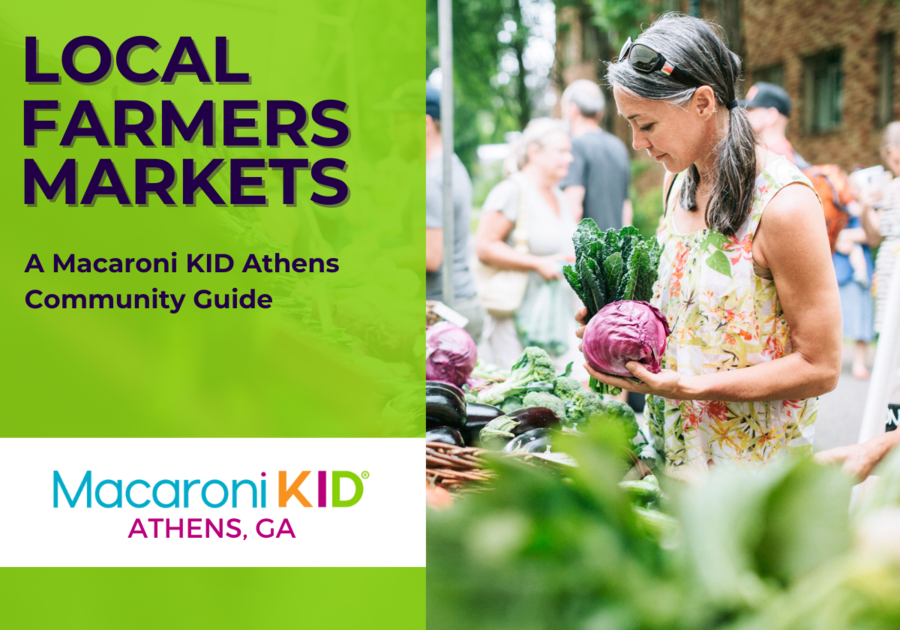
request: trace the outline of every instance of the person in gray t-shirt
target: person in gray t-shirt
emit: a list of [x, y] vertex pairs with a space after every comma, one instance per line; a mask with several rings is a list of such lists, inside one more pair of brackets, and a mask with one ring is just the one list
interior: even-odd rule
[[[428, 233], [426, 244], [427, 253], [426, 264], [426, 298], [430, 300], [442, 300], [443, 285], [441, 266], [443, 261], [443, 156], [439, 153], [434, 157], [430, 157], [426, 163], [426, 229]], [[455, 224], [454, 273], [455, 299], [464, 299], [475, 295], [476, 291], [473, 277], [469, 270], [467, 258], [470, 227], [469, 223], [472, 195], [472, 183], [464, 165], [454, 153], [452, 180]]]
[[[440, 125], [440, 92], [430, 84], [426, 87], [426, 299], [443, 301], [442, 272], [443, 256], [443, 148]], [[483, 316], [480, 302], [476, 294], [476, 286], [468, 265], [469, 220], [472, 201], [472, 183], [464, 165], [454, 153], [452, 176], [454, 227], [453, 280], [454, 284], [453, 309], [469, 319], [466, 329], [477, 344], [481, 335]]]
[[578, 80], [569, 85], [564, 92], [561, 101], [562, 117], [569, 122], [572, 138], [572, 152], [574, 159], [567, 176], [559, 185], [563, 189], [576, 220], [591, 217], [602, 231], [611, 228], [620, 229], [625, 225], [632, 225], [632, 209], [628, 194], [630, 179], [629, 155], [624, 143], [615, 136], [600, 128], [598, 122], [603, 113], [605, 104], [601, 89], [594, 83], [587, 80]]

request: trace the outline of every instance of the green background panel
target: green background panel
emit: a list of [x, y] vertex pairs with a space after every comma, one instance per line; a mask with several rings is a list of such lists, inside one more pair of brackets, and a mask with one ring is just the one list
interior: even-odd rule
[[[177, 2], [6, 2], [0, 11], [3, 45], [1, 62], [0, 203], [4, 216], [0, 237], [0, 310], [4, 331], [0, 437], [357, 437], [412, 436], [424, 434], [423, 363], [424, 135], [421, 110], [414, 113], [384, 109], [398, 87], [412, 81], [423, 95], [424, 5], [407, 2], [280, 2], [185, 0]], [[53, 71], [67, 42], [86, 33], [102, 38], [114, 52], [126, 38], [146, 34], [161, 43], [157, 52], [139, 48], [131, 57], [134, 70], [163, 72], [179, 36], [192, 36], [211, 75], [215, 71], [215, 36], [228, 36], [231, 72], [250, 72], [252, 85], [202, 85], [195, 76], [180, 75], [174, 84], [132, 85], [116, 71], [97, 85], [83, 86], [61, 74], [61, 85], [26, 85], [24, 78], [24, 37], [39, 37], [42, 72]], [[201, 167], [216, 157], [228, 161], [212, 182], [227, 199], [231, 158], [340, 158], [348, 163], [347, 173], [331, 172], [348, 183], [352, 197], [338, 209], [309, 202], [310, 193], [332, 194], [300, 172], [297, 204], [283, 206], [278, 171], [264, 172], [268, 207], [216, 207], [200, 194], [195, 208], [180, 205], [181, 159], [192, 158]], [[183, 116], [192, 116], [203, 99], [216, 103], [216, 148], [177, 140], [175, 148], [144, 147], [132, 136], [127, 147], [100, 148], [92, 138], [79, 138], [71, 148], [58, 146], [77, 100], [91, 100], [112, 142], [114, 100], [142, 100], [159, 112], [161, 100], [173, 100]], [[33, 158], [50, 177], [68, 157], [79, 161], [79, 200], [99, 158], [111, 158], [132, 197], [135, 158], [162, 158], [175, 165], [180, 180], [172, 192], [180, 206], [168, 208], [154, 196], [147, 207], [121, 207], [114, 197], [99, 199], [93, 207], [67, 206], [62, 195], [54, 203], [39, 197], [35, 208], [23, 205], [24, 159]], [[311, 146], [299, 149], [283, 137], [280, 148], [225, 148], [222, 144], [223, 100], [260, 100], [262, 111], [242, 113], [258, 120], [257, 128], [240, 130], [240, 136], [265, 135], [265, 100], [298, 100], [309, 112], [320, 99], [347, 101], [348, 112], [331, 114], [349, 125], [352, 139], [342, 148], [319, 148], [310, 143], [313, 133], [334, 134], [310, 121], [302, 135]], [[176, 315], [160, 310], [31, 310], [24, 305], [25, 294], [33, 288], [49, 293], [151, 293], [153, 288], [187, 295], [185, 306]], [[250, 253], [339, 259], [340, 272], [331, 274], [186, 273], [187, 253], [230, 253], [239, 268]], [[178, 273], [117, 274], [23, 273], [30, 256], [37, 253], [48, 266], [54, 254], [82, 257], [163, 257], [178, 252]], [[273, 310], [199, 310], [189, 304], [198, 289], [228, 294], [234, 288], [274, 295]], [[23, 147], [23, 100], [58, 99], [61, 110], [39, 115], [57, 122], [57, 130], [38, 132], [37, 147]], [[87, 48], [75, 60], [84, 72], [96, 68], [97, 53]], [[159, 121], [149, 135], [159, 144]]]
[[[0, 386], [0, 437], [359, 437], [414, 436], [424, 434], [422, 301], [424, 297], [424, 136], [421, 109], [413, 114], [379, 107], [405, 82], [416, 81], [423, 97], [424, 6], [412, 2], [183, 0], [176, 2], [4, 2], [0, 8], [0, 210], [0, 318], [4, 332]], [[425, 569], [76, 569], [0, 569], [0, 603], [4, 628], [223, 627], [424, 628]], [[170, 160], [181, 177], [181, 159], [286, 158], [345, 159], [351, 200], [340, 208], [320, 207], [307, 200], [314, 190], [329, 195], [301, 173], [296, 206], [280, 204], [281, 180], [274, 171], [264, 174], [269, 206], [216, 208], [201, 195], [196, 207], [166, 207], [153, 197], [148, 207], [121, 207], [114, 198], [99, 199], [93, 207], [67, 206], [62, 198], [28, 207], [23, 203], [24, 159], [33, 158], [49, 173], [70, 157], [79, 161], [79, 199], [99, 157], [112, 159], [132, 195], [135, 158]], [[135, 71], [163, 70], [179, 36], [193, 36], [209, 72], [214, 72], [215, 36], [229, 37], [231, 72], [250, 72], [253, 85], [201, 85], [194, 76], [181, 76], [174, 85], [133, 86], [116, 73], [97, 85], [81, 86], [63, 75], [59, 87], [24, 83], [24, 37], [39, 37], [42, 71], [54, 71], [67, 41], [87, 34], [102, 38], [114, 51], [128, 37], [147, 34], [161, 43], [158, 51], [139, 50], [131, 56]], [[216, 101], [216, 148], [180, 141], [172, 148], [144, 148], [132, 137], [127, 148], [99, 148], [91, 139], [78, 139], [71, 149], [57, 146], [77, 100], [91, 100], [111, 140], [114, 100], [143, 100], [159, 111], [161, 100], [173, 100], [184, 115], [192, 115], [203, 99]], [[297, 100], [309, 110], [320, 99], [346, 100], [348, 112], [334, 115], [350, 125], [351, 141], [340, 149], [298, 148], [283, 140], [279, 148], [226, 148], [222, 146], [222, 100]], [[54, 253], [89, 257], [168, 256], [175, 250], [183, 269], [188, 253], [228, 253], [240, 265], [249, 253], [340, 259], [337, 274], [23, 274], [32, 253], [47, 263]], [[273, 294], [276, 308], [268, 311], [126, 311], [30, 310], [23, 301], [31, 288], [50, 293], [147, 293], [153, 288], [189, 295], [201, 289], [228, 294], [233, 287]], [[23, 100], [60, 100], [60, 111], [40, 114], [57, 121], [57, 131], [39, 133], [37, 148], [23, 147]], [[77, 67], [90, 71], [97, 55], [88, 49], [77, 56]], [[228, 165], [212, 180], [220, 194], [228, 194]], [[238, 134], [265, 136], [265, 114], [257, 111], [258, 127]], [[311, 122], [302, 135], [308, 141], [319, 128]], [[6, 505], [7, 517], [28, 518]], [[159, 123], [149, 134], [159, 143]]]
[[425, 568], [275, 568], [261, 569], [239, 568], [193, 569], [119, 568], [110, 569], [0, 569], [0, 602], [4, 627], [19, 629], [64, 628], [68, 629], [121, 628], [356, 628], [396, 630], [425, 628]]

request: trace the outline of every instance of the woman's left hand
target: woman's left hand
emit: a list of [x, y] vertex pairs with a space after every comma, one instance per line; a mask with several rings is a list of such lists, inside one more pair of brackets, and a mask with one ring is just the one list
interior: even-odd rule
[[642, 383], [635, 383], [626, 379], [598, 372], [586, 364], [584, 366], [589, 374], [595, 379], [608, 385], [617, 387], [630, 392], [655, 395], [670, 399], [681, 400], [691, 399], [684, 387], [684, 377], [676, 371], [665, 369], [656, 374], [652, 373], [641, 364], [635, 361], [627, 362], [626, 367]]
[[[672, 370], [665, 369], [656, 374], [649, 371], [641, 364], [635, 361], [627, 362], [626, 367], [642, 383], [637, 383], [621, 378], [598, 372], [585, 363], [584, 366], [589, 374], [598, 381], [635, 393], [656, 395], [671, 399], [683, 400], [692, 399], [684, 389], [684, 383], [682, 375]], [[579, 339], [583, 339], [588, 311], [583, 307], [575, 313], [575, 319], [580, 325], [576, 331], [576, 335]], [[580, 341], [578, 348], [583, 353], [583, 345]]]

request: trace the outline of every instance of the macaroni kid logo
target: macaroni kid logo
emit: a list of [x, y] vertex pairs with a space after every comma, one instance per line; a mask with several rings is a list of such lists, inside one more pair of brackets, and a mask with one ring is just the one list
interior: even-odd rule
[[[161, 479], [153, 484], [143, 479], [135, 479], [126, 483], [123, 479], [104, 479], [95, 485], [92, 471], [87, 469], [76, 488], [73, 482], [67, 485], [58, 470], [53, 472], [53, 508], [60, 508], [60, 496], [63, 507], [92, 509], [95, 505], [103, 509], [144, 508], [178, 509], [204, 506], [211, 509], [236, 508], [267, 509], [267, 473], [262, 472], [258, 481], [244, 479], [227, 482], [217, 479], [205, 481]], [[329, 471], [303, 471], [291, 480], [287, 471], [278, 471], [277, 508], [324, 508], [331, 507], [344, 508], [356, 506], [364, 496], [363, 480], [370, 476], [366, 470], [359, 475], [349, 471], [330, 471], [330, 497], [328, 491]], [[247, 540], [248, 534], [243, 532], [241, 518], [135, 518], [127, 538], [226, 538]], [[278, 527], [274, 518], [257, 519], [253, 530], [259, 538], [296, 537], [289, 518], [281, 518]], [[353, 483], [353, 494], [349, 497], [349, 484], [345, 484], [342, 497], [342, 479]]]

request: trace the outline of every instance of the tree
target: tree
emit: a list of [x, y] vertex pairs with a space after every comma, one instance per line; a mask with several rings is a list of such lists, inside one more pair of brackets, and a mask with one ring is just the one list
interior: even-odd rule
[[[576, 57], [571, 59], [561, 58], [557, 60], [557, 87], [562, 92], [567, 81], [563, 76], [563, 70], [571, 64], [592, 64], [591, 76], [585, 77], [599, 82], [607, 102], [612, 104], [612, 91], [605, 83], [604, 77], [606, 70], [604, 63], [614, 58], [628, 37], [636, 38], [640, 33], [642, 24], [648, 23], [655, 14], [676, 8], [674, 0], [652, 0], [641, 2], [630, 0], [556, 0], [559, 32], [567, 31], [575, 25], [564, 21], [577, 20], [577, 30], [580, 34], [580, 42], [575, 48]], [[614, 131], [616, 112], [615, 107], [607, 106], [601, 125], [609, 131]], [[559, 21], [560, 11], [564, 7], [572, 7], [574, 11], [565, 12], [565, 17]], [[572, 53], [571, 47], [557, 47], [557, 51], [566, 48]]]
[[744, 58], [743, 43], [741, 27], [741, 0], [716, 0], [716, 5], [717, 21], [721, 26], [726, 38], [726, 42], [731, 50], [736, 53], [739, 57]]
[[[502, 142], [506, 132], [523, 129], [533, 114], [533, 94], [526, 83], [525, 54], [531, 33], [523, 12], [522, 0], [453, 0], [453, 32], [455, 121], [454, 128], [455, 149], [467, 167], [474, 163], [477, 145], [491, 142]], [[426, 0], [426, 77], [440, 64], [438, 33], [437, 0]], [[500, 70], [504, 56], [514, 58], [516, 67], [509, 72]]]

